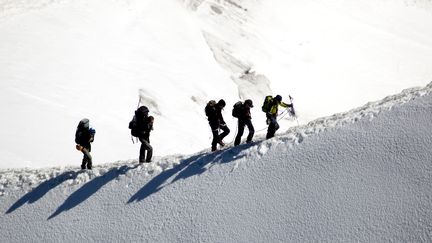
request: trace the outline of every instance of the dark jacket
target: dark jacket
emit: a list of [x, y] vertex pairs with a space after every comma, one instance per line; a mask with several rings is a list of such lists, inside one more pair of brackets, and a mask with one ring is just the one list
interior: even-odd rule
[[90, 148], [90, 143], [93, 142], [93, 136], [94, 136], [88, 128], [87, 129], [79, 128], [76, 132], [76, 143], [84, 147], [85, 148]]
[[212, 127], [215, 126], [225, 125], [226, 124], [223, 118], [222, 112], [222, 108], [218, 105], [213, 105], [215, 106], [209, 107], [208, 112], [208, 120], [209, 122]]
[[238, 119], [243, 120], [251, 119], [251, 113], [250, 109], [252, 109], [247, 105], [243, 104], [242, 107], [240, 114], [238, 118]]
[[149, 117], [145, 117], [145, 118], [138, 120], [137, 122], [139, 134], [138, 138], [142, 138], [148, 141], [149, 141], [150, 133], [152, 129], [153, 131], [153, 122], [152, 120], [151, 122]]

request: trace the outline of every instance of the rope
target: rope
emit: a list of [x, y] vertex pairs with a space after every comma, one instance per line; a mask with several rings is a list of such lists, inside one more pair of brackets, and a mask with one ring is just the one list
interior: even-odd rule
[[[287, 110], [288, 112], [289, 107], [287, 108], [282, 112], [279, 114], [278, 115], [279, 119], [278, 117], [277, 121], [278, 122], [285, 117], [288, 113]], [[256, 131], [256, 133], [257, 133], [265, 130], [269, 128], [267, 127], [264, 128]]]

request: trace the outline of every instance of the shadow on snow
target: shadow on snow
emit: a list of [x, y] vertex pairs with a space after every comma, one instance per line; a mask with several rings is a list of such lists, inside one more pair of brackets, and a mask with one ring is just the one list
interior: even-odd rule
[[[201, 174], [208, 170], [212, 165], [228, 163], [241, 158], [246, 154], [240, 155], [243, 150], [257, 143], [246, 144], [211, 153], [205, 153], [193, 156], [184, 160], [178, 165], [170, 169], [163, 171], [152, 179], [142, 188], [129, 199], [127, 203], [138, 202], [159, 191], [168, 185], [176, 182], [181, 179], [186, 179], [193, 176]], [[106, 173], [89, 181], [76, 191], [69, 196], [65, 201], [48, 219], [49, 220], [64, 212], [74, 208], [86, 200], [108, 183], [128, 171], [137, 167], [138, 165], [130, 167], [125, 165], [118, 168], [112, 168]], [[61, 174], [54, 178], [45, 181], [22, 197], [7, 210], [6, 214], [12, 213], [26, 203], [30, 204], [36, 202], [51, 190], [69, 179], [76, 179], [78, 175], [83, 172], [68, 171]], [[167, 181], [174, 176], [170, 182]]]
[[86, 200], [94, 194], [105, 185], [111, 181], [115, 179], [120, 175], [124, 174], [131, 169], [138, 167], [136, 166], [130, 167], [126, 165], [117, 168], [113, 168], [103, 175], [97, 177], [83, 185], [83, 186], [69, 196], [66, 200], [52, 215], [48, 217], [48, 220], [53, 218], [57, 216], [63, 212], [67, 211], [75, 207], [80, 204]]
[[11, 213], [22, 206], [26, 203], [32, 204], [40, 199], [51, 190], [53, 189], [64, 182], [70, 179], [76, 179], [78, 175], [80, 172], [71, 171], [67, 171], [55, 177], [50, 179], [43, 182], [35, 188], [33, 189], [22, 197], [9, 208], [6, 213], [7, 214]]
[[[164, 171], [159, 174], [151, 180], [135, 194], [129, 199], [127, 203], [138, 202], [159, 191], [166, 186], [175, 182], [181, 179], [186, 179], [193, 176], [201, 174], [208, 170], [207, 165], [221, 164], [228, 163], [246, 156], [240, 154], [243, 150], [257, 143], [253, 143], [251, 144], [245, 144], [208, 154], [204, 154], [196, 155], [182, 161], [179, 165]], [[167, 182], [173, 175], [174, 177], [171, 182]]]

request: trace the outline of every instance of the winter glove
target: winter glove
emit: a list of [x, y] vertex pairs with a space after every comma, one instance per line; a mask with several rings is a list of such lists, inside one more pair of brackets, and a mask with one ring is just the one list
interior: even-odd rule
[[77, 144], [75, 148], [79, 151], [82, 151], [83, 147], [81, 145]]

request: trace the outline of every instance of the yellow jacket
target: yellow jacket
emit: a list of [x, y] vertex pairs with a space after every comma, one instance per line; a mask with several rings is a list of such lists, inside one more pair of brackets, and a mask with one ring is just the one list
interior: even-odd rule
[[276, 117], [277, 117], [278, 113], [278, 106], [280, 106], [284, 108], [287, 108], [291, 106], [290, 104], [285, 104], [287, 103], [281, 102], [275, 101], [275, 102], [271, 107], [269, 112], [271, 116]]

